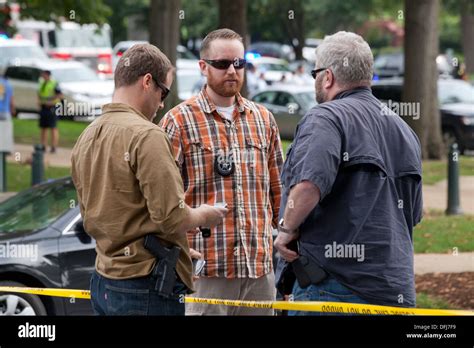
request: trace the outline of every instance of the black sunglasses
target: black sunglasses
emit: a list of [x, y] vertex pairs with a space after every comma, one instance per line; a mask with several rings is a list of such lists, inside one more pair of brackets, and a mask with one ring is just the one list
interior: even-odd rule
[[321, 68], [317, 69], [311, 70], [311, 76], [314, 78], [312, 79], [316, 79], [316, 77], [318, 73], [327, 69], [329, 68]]
[[233, 60], [222, 59], [220, 60], [213, 60], [203, 59], [204, 61], [212, 66], [217, 69], [222, 70], [227, 70], [231, 64], [232, 65], [233, 65], [235, 69], [241, 69], [245, 67], [247, 62], [245, 59], [240, 59], [236, 58]]
[[161, 101], [163, 102], [169, 94], [171, 90], [162, 83], [158, 81], [152, 76], [153, 81], [155, 82], [158, 87], [162, 90]]

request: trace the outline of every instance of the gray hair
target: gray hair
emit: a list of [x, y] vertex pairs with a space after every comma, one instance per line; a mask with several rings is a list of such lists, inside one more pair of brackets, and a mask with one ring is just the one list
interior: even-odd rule
[[334, 75], [336, 82], [342, 86], [365, 85], [370, 85], [373, 74], [373, 55], [367, 42], [361, 36], [351, 32], [340, 31], [332, 35], [326, 36], [322, 43], [317, 47], [315, 52], [316, 56], [316, 63], [319, 68], [330, 68]]

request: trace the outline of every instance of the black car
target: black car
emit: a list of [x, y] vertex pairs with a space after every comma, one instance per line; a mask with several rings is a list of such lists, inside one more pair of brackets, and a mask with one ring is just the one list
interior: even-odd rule
[[[462, 155], [466, 150], [474, 150], [474, 87], [470, 84], [462, 80], [458, 80], [450, 78], [440, 78], [438, 81], [438, 96], [441, 118], [441, 124], [444, 140], [447, 145], [457, 142], [459, 149]], [[403, 82], [403, 78], [392, 78], [373, 82], [372, 89], [373, 95], [383, 102], [401, 102], [402, 96]]]
[[[0, 286], [20, 286], [50, 288], [89, 289], [90, 278], [94, 268], [96, 254], [95, 249], [95, 241], [84, 232], [75, 189], [71, 178], [63, 178], [42, 184], [23, 191], [0, 204]], [[89, 300], [20, 294], [0, 293], [0, 315], [81, 315], [92, 314], [92, 308]]]

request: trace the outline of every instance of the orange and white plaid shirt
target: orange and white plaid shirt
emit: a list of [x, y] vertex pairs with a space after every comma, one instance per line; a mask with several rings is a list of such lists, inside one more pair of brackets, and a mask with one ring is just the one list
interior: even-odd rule
[[[281, 194], [280, 174], [283, 162], [281, 144], [278, 128], [273, 115], [264, 107], [237, 95], [232, 122], [221, 116], [207, 94], [204, 87], [200, 93], [175, 107], [167, 113], [159, 124], [167, 133], [174, 148], [175, 159], [181, 171], [184, 186], [186, 203], [193, 208], [205, 204], [213, 205], [222, 202], [227, 203], [229, 211], [222, 224], [211, 229], [211, 237], [203, 238], [201, 233], [187, 235], [191, 247], [202, 253], [207, 264], [200, 276], [209, 277], [246, 278], [258, 278], [272, 271], [272, 231], [277, 225]], [[220, 175], [215, 168], [215, 158], [230, 159], [236, 164], [233, 174], [226, 176]]]

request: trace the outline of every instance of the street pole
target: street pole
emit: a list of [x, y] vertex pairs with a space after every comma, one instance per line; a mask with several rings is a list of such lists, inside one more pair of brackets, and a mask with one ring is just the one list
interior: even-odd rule
[[458, 215], [463, 214], [462, 210], [460, 206], [459, 185], [459, 152], [457, 143], [453, 143], [450, 147], [448, 158], [448, 200], [446, 214], [449, 215]]
[[6, 157], [7, 153], [2, 151], [0, 151], [0, 192], [7, 192], [7, 181], [6, 162]]
[[34, 150], [32, 162], [32, 186], [33, 186], [40, 183], [44, 180], [44, 163], [43, 159], [44, 149], [43, 145], [38, 145], [38, 144], [34, 146]]

